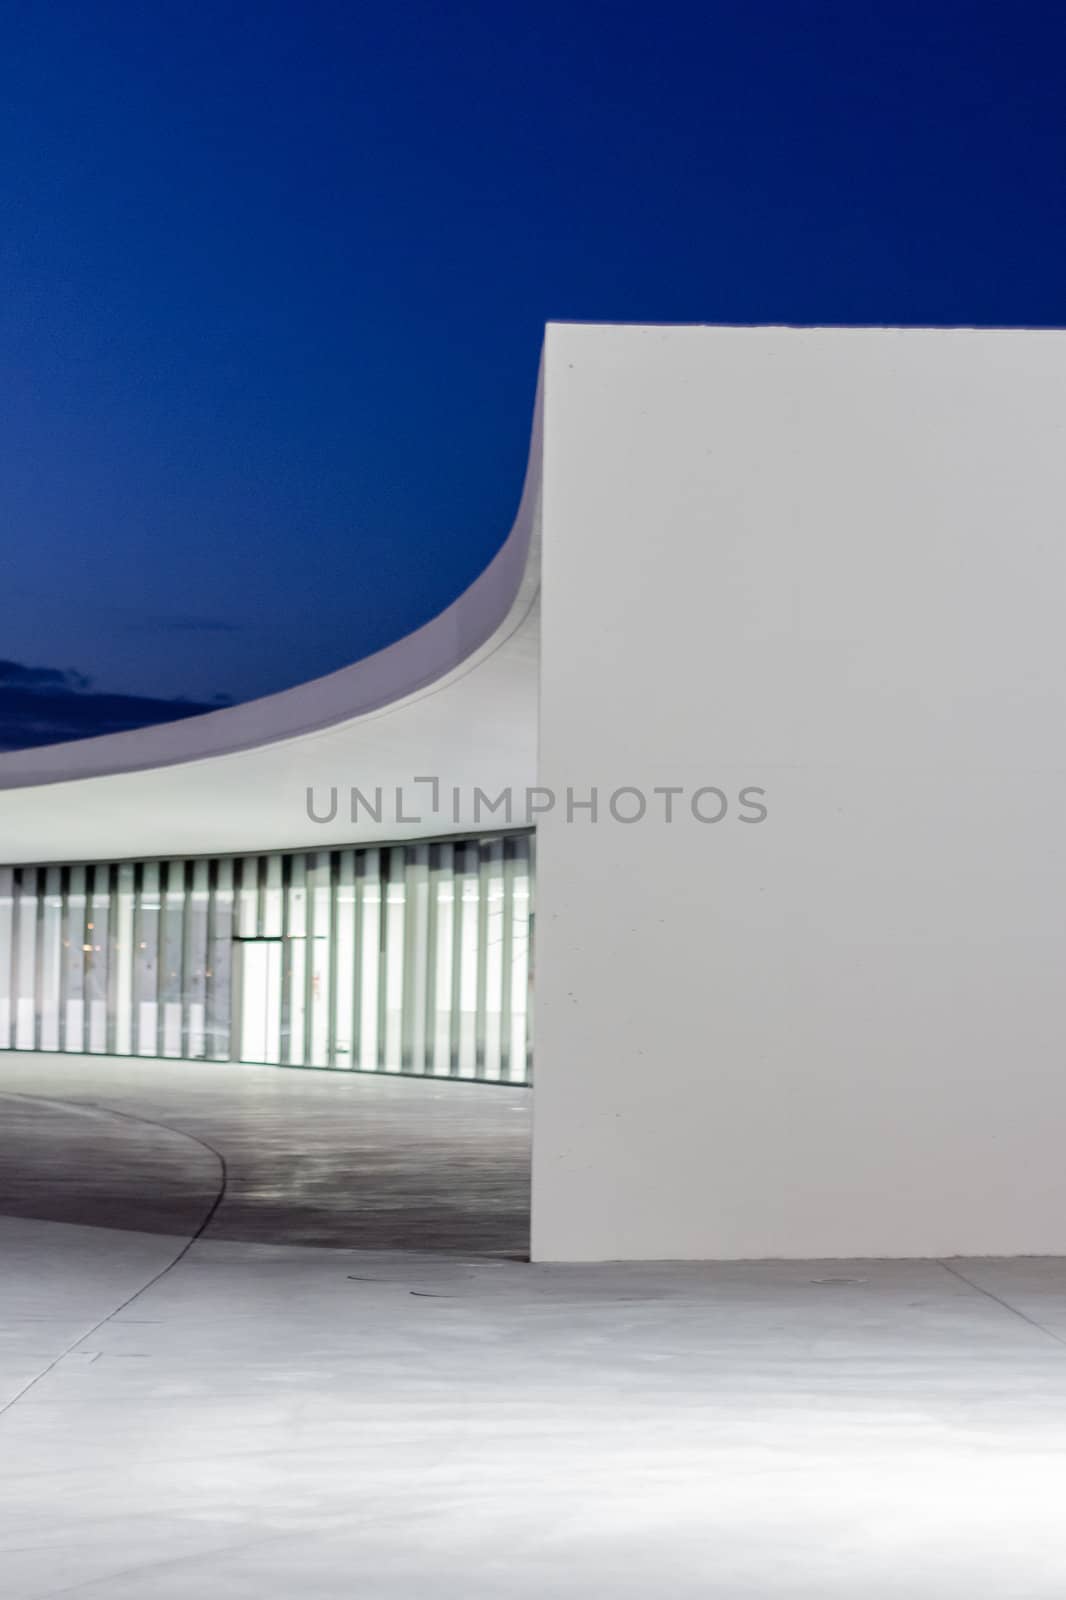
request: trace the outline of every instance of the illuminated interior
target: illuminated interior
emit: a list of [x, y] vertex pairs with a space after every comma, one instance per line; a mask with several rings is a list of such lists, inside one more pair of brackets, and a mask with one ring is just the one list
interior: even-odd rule
[[529, 1017], [532, 835], [520, 833], [403, 845], [228, 857], [0, 868], [0, 1049], [213, 1059], [524, 1083], [530, 1071]]

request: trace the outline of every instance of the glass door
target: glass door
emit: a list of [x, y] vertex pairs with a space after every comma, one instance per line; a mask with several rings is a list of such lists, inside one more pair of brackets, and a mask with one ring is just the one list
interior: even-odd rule
[[280, 1063], [282, 984], [281, 939], [242, 939], [236, 942], [240, 953], [240, 1044], [239, 1059], [250, 1062]]

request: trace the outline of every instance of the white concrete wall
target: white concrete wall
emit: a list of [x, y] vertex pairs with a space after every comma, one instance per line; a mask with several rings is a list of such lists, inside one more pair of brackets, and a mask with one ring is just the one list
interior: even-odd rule
[[537, 1259], [1066, 1253], [1066, 334], [1030, 332], [557, 327], [547, 339], [541, 781], [557, 790], [669, 785], [765, 788], [767, 821], [665, 822], [566, 821], [562, 803], [540, 823], [538, 876], [533, 1251]]

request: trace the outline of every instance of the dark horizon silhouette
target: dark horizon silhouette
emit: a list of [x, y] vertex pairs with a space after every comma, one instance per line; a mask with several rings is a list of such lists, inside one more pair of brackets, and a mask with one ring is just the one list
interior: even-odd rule
[[502, 7], [477, 0], [459, 7], [267, 3], [191, 12], [103, 1], [89, 11], [49, 0], [6, 17], [0, 69], [8, 118], [0, 264], [0, 656], [27, 665], [65, 663], [90, 686], [0, 683], [0, 742], [9, 747], [97, 733], [273, 692], [349, 664], [427, 621], [472, 581], [507, 535], [520, 491], [543, 324], [548, 321], [1057, 326], [1066, 323], [1066, 98], [1060, 93], [1066, 9], [1049, 4], [789, 3]]

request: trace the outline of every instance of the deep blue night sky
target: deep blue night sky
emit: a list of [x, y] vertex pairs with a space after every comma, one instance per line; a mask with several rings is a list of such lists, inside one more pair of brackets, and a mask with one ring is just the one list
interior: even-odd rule
[[1066, 5], [889, 0], [517, 5], [497, 3], [68, 5], [38, 1], [4, 6], [0, 26], [4, 170], [0, 232], [0, 745], [88, 732], [168, 714], [122, 697], [248, 698], [341, 666], [424, 622], [472, 580], [506, 534], [520, 488], [544, 320], [1063, 325], [1066, 315]]

